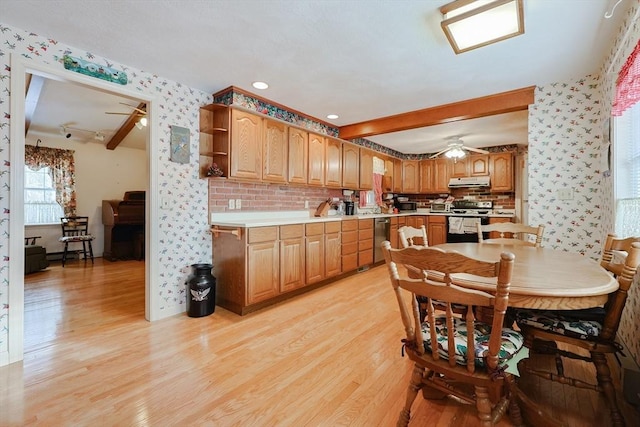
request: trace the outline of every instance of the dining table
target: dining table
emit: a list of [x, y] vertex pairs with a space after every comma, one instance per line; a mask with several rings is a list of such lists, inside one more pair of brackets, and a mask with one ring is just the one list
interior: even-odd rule
[[[455, 251], [469, 257], [485, 261], [499, 262], [501, 253], [506, 252], [513, 253], [515, 257], [509, 294], [509, 306], [519, 308], [565, 310], [574, 310], [602, 306], [607, 302], [608, 295], [618, 289], [618, 281], [595, 260], [577, 253], [532, 246], [488, 243], [468, 243], [447, 243], [432, 246], [447, 251]], [[457, 283], [473, 288], [490, 292], [495, 286], [495, 279], [486, 279], [466, 274], [454, 274]]]

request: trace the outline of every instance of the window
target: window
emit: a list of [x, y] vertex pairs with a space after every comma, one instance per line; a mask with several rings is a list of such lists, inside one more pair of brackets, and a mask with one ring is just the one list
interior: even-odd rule
[[25, 224], [30, 225], [59, 223], [60, 219], [64, 214], [62, 207], [56, 202], [56, 191], [53, 184], [49, 167], [43, 167], [35, 172], [25, 165], [24, 203], [25, 207]]
[[615, 232], [619, 237], [640, 236], [640, 103], [636, 103], [633, 107], [629, 108], [620, 116], [615, 119], [615, 136], [613, 145], [614, 151], [614, 177], [616, 208], [616, 214]]

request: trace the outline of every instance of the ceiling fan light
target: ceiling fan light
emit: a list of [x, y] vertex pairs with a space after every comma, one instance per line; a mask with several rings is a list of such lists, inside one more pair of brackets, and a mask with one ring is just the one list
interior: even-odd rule
[[465, 0], [457, 0], [440, 8], [443, 18], [441, 26], [448, 40], [457, 55], [461, 53], [513, 37], [524, 33], [524, 21], [522, 0], [480, 0], [472, 2]]
[[146, 127], [148, 123], [148, 121], [146, 117], [142, 117], [139, 122], [140, 124], [141, 122], [141, 125]]

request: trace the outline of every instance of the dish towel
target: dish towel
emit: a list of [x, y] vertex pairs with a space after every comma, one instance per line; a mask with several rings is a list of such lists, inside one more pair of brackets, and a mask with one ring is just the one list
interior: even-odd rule
[[477, 226], [476, 224], [480, 222], [480, 218], [463, 218], [463, 232], [466, 234], [473, 234], [477, 233]]
[[464, 234], [464, 219], [459, 217], [449, 217], [449, 233], [452, 234]]

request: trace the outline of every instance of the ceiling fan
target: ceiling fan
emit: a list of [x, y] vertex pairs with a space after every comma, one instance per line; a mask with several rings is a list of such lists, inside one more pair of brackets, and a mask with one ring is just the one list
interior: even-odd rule
[[462, 158], [466, 155], [465, 150], [484, 154], [488, 154], [488, 151], [471, 147], [465, 147], [463, 142], [460, 138], [456, 137], [455, 138], [451, 138], [447, 145], [447, 148], [431, 156], [431, 158], [435, 158], [444, 153], [445, 157], [454, 159], [454, 160]]
[[128, 107], [132, 109], [132, 112], [104, 112], [107, 114], [123, 115], [132, 116], [130, 117], [137, 116], [141, 118], [135, 124], [138, 129], [143, 129], [141, 128], [147, 125], [147, 120], [146, 116], [147, 112], [142, 108], [146, 108], [146, 104], [142, 103], [137, 107], [128, 104], [123, 102], [119, 102], [119, 103]]

